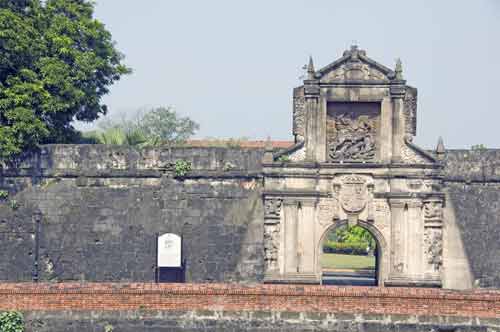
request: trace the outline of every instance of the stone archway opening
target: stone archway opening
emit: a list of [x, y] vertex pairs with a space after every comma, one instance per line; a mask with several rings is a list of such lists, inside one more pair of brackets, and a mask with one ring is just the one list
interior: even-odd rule
[[322, 241], [321, 248], [320, 265], [322, 274], [322, 284], [327, 285], [371, 286], [377, 286], [380, 273], [381, 259], [381, 247], [378, 242], [376, 237], [366, 228], [359, 225], [349, 225], [345, 222], [329, 229], [325, 234]]

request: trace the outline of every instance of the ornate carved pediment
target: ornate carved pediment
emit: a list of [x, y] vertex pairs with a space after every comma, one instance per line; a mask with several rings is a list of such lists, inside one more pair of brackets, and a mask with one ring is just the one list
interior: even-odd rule
[[394, 72], [390, 69], [367, 57], [365, 50], [359, 50], [356, 45], [349, 50], [344, 52], [343, 57], [320, 70], [316, 72], [316, 78], [320, 79], [321, 82], [328, 82], [352, 80], [379, 81], [389, 81], [394, 76]]

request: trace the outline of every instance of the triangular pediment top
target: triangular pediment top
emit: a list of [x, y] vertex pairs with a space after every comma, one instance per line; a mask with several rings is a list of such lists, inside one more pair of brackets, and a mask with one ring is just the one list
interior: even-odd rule
[[357, 46], [352, 46], [351, 49], [344, 52], [342, 57], [317, 71], [314, 74], [315, 79], [319, 79], [321, 81], [356, 80], [366, 80], [371, 81], [375, 80], [386, 81], [390, 81], [396, 77], [395, 71], [385, 66], [366, 56], [366, 52], [364, 50], [360, 50]]

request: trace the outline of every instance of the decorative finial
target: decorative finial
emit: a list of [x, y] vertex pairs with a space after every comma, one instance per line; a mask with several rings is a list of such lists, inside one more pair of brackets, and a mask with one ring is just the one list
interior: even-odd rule
[[403, 80], [403, 73], [402, 62], [400, 58], [398, 58], [396, 59], [395, 72], [395, 78], [398, 80]]
[[307, 76], [309, 80], [315, 79], [314, 78], [315, 71], [314, 66], [312, 56], [309, 57], [309, 62], [307, 68]]
[[436, 153], [439, 157], [440, 156], [444, 155], [445, 151], [445, 147], [444, 145], [443, 138], [440, 136], [438, 140], [438, 141], [436, 149]]

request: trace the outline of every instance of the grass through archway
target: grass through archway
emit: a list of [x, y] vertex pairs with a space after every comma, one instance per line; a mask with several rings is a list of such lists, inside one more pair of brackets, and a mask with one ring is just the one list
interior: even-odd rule
[[378, 267], [377, 260], [377, 242], [371, 233], [367, 230], [359, 226], [351, 226], [343, 225], [332, 230], [327, 234], [322, 247], [323, 250], [320, 261], [323, 275], [323, 284], [352, 285], [376, 285], [377, 271]]

